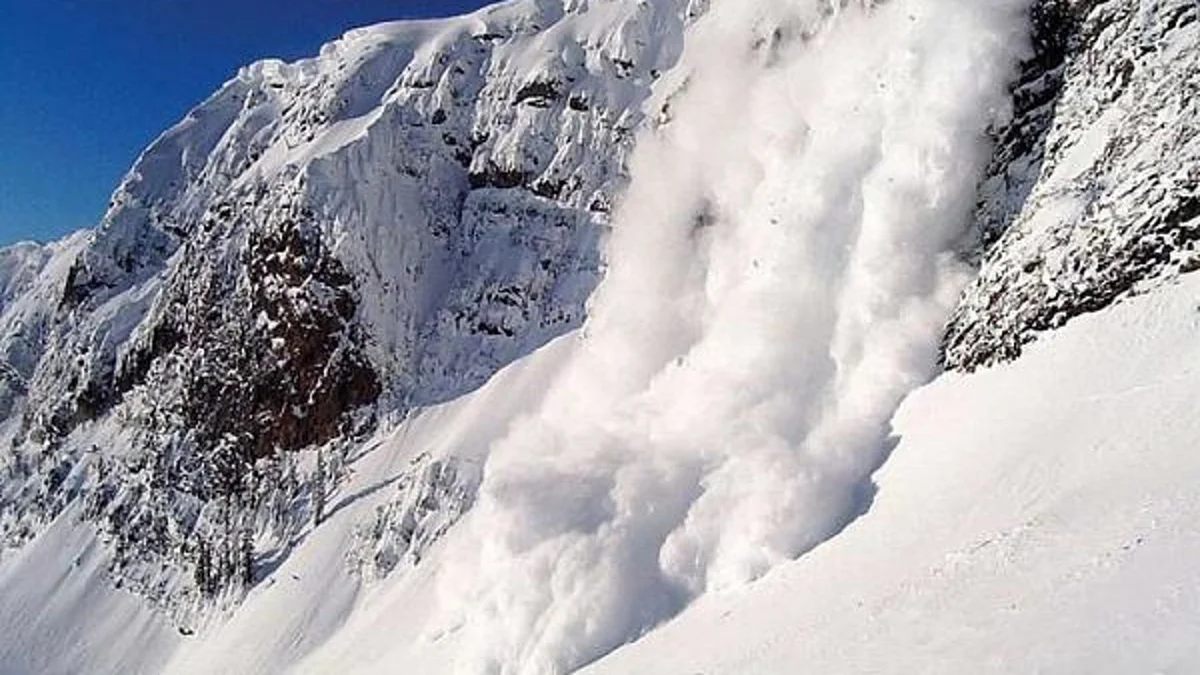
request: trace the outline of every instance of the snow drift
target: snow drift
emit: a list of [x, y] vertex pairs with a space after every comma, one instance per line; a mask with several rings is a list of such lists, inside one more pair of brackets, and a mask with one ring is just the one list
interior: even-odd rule
[[985, 130], [1005, 104], [1005, 88], [1023, 41], [1024, 2], [967, 3], [956, 0], [902, 0], [878, 5], [804, 0], [764, 3], [718, 2], [694, 28], [674, 79], [679, 93], [668, 101], [671, 123], [641, 139], [632, 162], [632, 183], [615, 216], [606, 277], [593, 298], [574, 355], [554, 379], [540, 410], [519, 420], [489, 451], [477, 504], [442, 556], [442, 623], [463, 630], [469, 645], [461, 665], [467, 672], [550, 673], [569, 671], [636, 637], [705, 591], [742, 584], [823, 541], [861, 511], [870, 496], [869, 475], [886, 455], [890, 418], [903, 395], [932, 375], [940, 329], [969, 272], [955, 258], [986, 151]]

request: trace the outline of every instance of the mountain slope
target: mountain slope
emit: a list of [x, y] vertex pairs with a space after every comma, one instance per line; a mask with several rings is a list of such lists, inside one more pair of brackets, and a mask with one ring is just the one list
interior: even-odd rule
[[[1189, 465], [1163, 447], [1193, 439], [1180, 407], [1193, 383], [1169, 364], [1188, 358], [1187, 284], [1169, 284], [1191, 268], [1194, 194], [1196, 10], [1187, 0], [1016, 0], [980, 5], [949, 0], [810, 0], [749, 6], [729, 1], [516, 0], [454, 20], [391, 23], [353, 31], [308, 61], [254, 63], [156, 141], [129, 172], [99, 228], [48, 246], [24, 245], [0, 253], [1, 410], [0, 495], [0, 672], [329, 672], [333, 670], [524, 673], [653, 669], [691, 640], [712, 644], [691, 654], [701, 671], [888, 668], [892, 658], [961, 665], [983, 657], [1051, 668], [1101, 648], [1097, 634], [1143, 643], [1168, 666], [1186, 611], [1150, 615], [1145, 602], [1190, 579], [1182, 566], [1134, 599], [1104, 589], [1145, 576], [1140, 559], [1104, 552], [1146, 532], [1140, 519], [1101, 523], [1101, 496], [1112, 486], [1114, 509], [1133, 510], [1138, 489], [1186, 505]], [[979, 637], [926, 649], [861, 636], [864, 626], [988, 625]], [[993, 612], [996, 595], [1018, 597], [1031, 623], [1070, 643], [1058, 655], [1011, 645], [1039, 637]], [[1092, 621], [1073, 634], [1051, 616], [1045, 596], [1086, 614], [1096, 607], [1139, 614], [1131, 625]], [[1090, 339], [1099, 353], [1132, 356], [1104, 377], [1085, 360]], [[1144, 548], [1159, 562], [1191, 540], [1183, 532]], [[1091, 472], [1087, 463], [1102, 435], [1125, 440]], [[1128, 447], [1159, 453], [1161, 463], [1135, 473]], [[722, 639], [714, 627], [748, 606], [755, 614]], [[1034, 338], [1094, 311], [1013, 363]], [[1063, 567], [1078, 573], [1060, 595], [1043, 590]], [[1057, 481], [1024, 480], [1048, 455]], [[1112, 562], [1112, 576], [1078, 558], [1077, 548]], [[991, 371], [949, 376], [900, 403], [939, 371]], [[1155, 501], [1146, 512], [1165, 522], [1177, 513]], [[822, 639], [787, 637], [798, 621]], [[1087, 427], [1092, 414], [1129, 428]], [[1104, 406], [1129, 394], [1128, 416]]]
[[[584, 301], [597, 281], [600, 237], [612, 197], [623, 182], [622, 164], [654, 78], [677, 57], [679, 31], [695, 10], [670, 4], [608, 3], [594, 9], [523, 1], [440, 22], [389, 24], [353, 31], [309, 60], [291, 64], [269, 61], [248, 67], [147, 149], [118, 190], [100, 228], [74, 239], [67, 266], [46, 264], [36, 281], [14, 269], [14, 299], [6, 309], [11, 380], [5, 435], [14, 439], [0, 523], [8, 547], [23, 543], [76, 498], [118, 550], [113, 573], [171, 605], [205, 604], [254, 580], [254, 540], [265, 523], [272, 532], [267, 548], [285, 551], [309, 517], [319, 519], [327, 483], [355, 441], [378, 421], [473, 390], [501, 366], [581, 323]], [[306, 476], [281, 455], [323, 445], [330, 446]], [[85, 429], [98, 425], [121, 438], [110, 452]]]
[[1192, 413], [1197, 387], [1200, 276], [1193, 274], [1142, 297], [1076, 321], [1033, 344], [1018, 361], [970, 375], [948, 374], [908, 398], [895, 419], [898, 442], [886, 466], [875, 477], [879, 491], [870, 511], [838, 537], [741, 592], [705, 597], [681, 617], [581, 672], [751, 674], [803, 671], [845, 673], [1088, 673], [1194, 672], [1200, 665], [1195, 637], [1200, 607], [1196, 566], [1200, 464], [1190, 449], [1200, 442], [1200, 425]]

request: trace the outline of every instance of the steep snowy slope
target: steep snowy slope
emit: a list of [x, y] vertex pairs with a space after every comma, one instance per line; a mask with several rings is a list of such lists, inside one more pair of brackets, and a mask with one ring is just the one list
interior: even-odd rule
[[[1196, 600], [1189, 556], [1193, 464], [1171, 447], [1196, 440], [1186, 406], [1194, 328], [1192, 267], [1195, 194], [1197, 9], [1189, 0], [887, 0], [515, 0], [455, 20], [391, 23], [353, 31], [308, 61], [252, 64], [153, 144], [130, 171], [99, 228], [54, 244], [0, 252], [0, 672], [371, 672], [564, 673], [593, 664], [598, 672], [936, 671], [1185, 668]], [[1034, 337], [1089, 311], [1009, 365], [942, 379], [898, 406], [944, 366], [966, 371], [1016, 358]]]
[[895, 419], [897, 444], [887, 464], [875, 477], [879, 489], [869, 512], [828, 543], [742, 591], [705, 597], [674, 621], [582, 672], [589, 674], [638, 674], [774, 675], [780, 673], [1193, 673], [1200, 668], [1200, 465], [1200, 418], [1195, 413], [1196, 392], [1200, 390], [1200, 275], [1189, 274], [1179, 282], [1073, 323], [1033, 344], [1017, 362], [971, 375], [948, 374], [908, 399]]
[[[313, 59], [292, 64], [268, 61], [248, 67], [147, 149], [113, 197], [112, 207], [98, 230], [55, 246], [60, 253], [47, 263], [50, 249], [10, 250], [12, 276], [2, 318], [7, 328], [3, 434], [13, 448], [1, 464], [0, 533], [7, 547], [20, 546], [77, 499], [115, 549], [114, 577], [184, 613], [253, 582], [261, 550], [286, 551], [310, 517], [319, 521], [326, 493], [351, 447], [379, 421], [473, 390], [502, 365], [581, 323], [584, 303], [599, 277], [599, 241], [613, 196], [624, 182], [623, 163], [654, 81], [679, 55], [683, 26], [701, 12], [693, 3], [529, 3], [504, 4], [457, 20], [382, 25], [350, 32]], [[295, 461], [289, 453], [324, 445], [321, 458]]]

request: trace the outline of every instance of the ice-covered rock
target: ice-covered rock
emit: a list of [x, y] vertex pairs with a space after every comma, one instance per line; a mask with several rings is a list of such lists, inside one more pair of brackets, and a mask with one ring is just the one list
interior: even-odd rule
[[1016, 112], [981, 194], [978, 219], [983, 237], [982, 265], [978, 278], [966, 292], [946, 332], [944, 361], [951, 368], [968, 369], [1016, 357], [1030, 340], [1080, 314], [1102, 309], [1125, 295], [1200, 266], [1200, 72], [1200, 9], [1194, 1], [1057, 0], [1036, 5], [1038, 52], [1015, 91]]

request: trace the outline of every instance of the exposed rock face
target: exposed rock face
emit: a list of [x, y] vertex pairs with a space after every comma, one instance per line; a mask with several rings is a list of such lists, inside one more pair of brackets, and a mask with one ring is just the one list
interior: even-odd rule
[[424, 454], [414, 458], [405, 472], [398, 477], [393, 498], [377, 508], [374, 519], [359, 526], [355, 533], [355, 541], [345, 556], [352, 570], [367, 580], [385, 577], [401, 563], [417, 564], [426, 552], [473, 504], [479, 478], [479, 468], [451, 458], [440, 460]]
[[1197, 241], [1200, 237], [1200, 16], [1200, 6], [1189, 0], [1142, 3], [1125, 0], [1066, 0], [1038, 4], [1035, 14], [1037, 56], [1028, 63], [1015, 93], [1016, 115], [1004, 131], [977, 212], [984, 245], [980, 275], [968, 290], [948, 327], [943, 356], [947, 367], [967, 370], [1016, 357], [1038, 332], [1056, 328], [1080, 313], [1099, 310], [1142, 286], [1197, 267]]
[[[119, 364], [115, 385], [120, 394], [140, 384], [156, 392], [177, 391], [184, 422], [199, 436], [211, 441], [236, 436], [247, 461], [326, 442], [344, 431], [339, 424], [344, 413], [374, 402], [380, 391], [378, 379], [363, 353], [361, 331], [355, 320], [359, 302], [353, 279], [325, 248], [311, 210], [299, 206], [273, 206], [251, 208], [249, 222], [211, 223], [201, 235], [187, 242], [176, 274], [160, 294], [149, 320]], [[230, 249], [217, 241], [245, 239]], [[230, 269], [238, 270], [236, 277], [221, 274]]]

